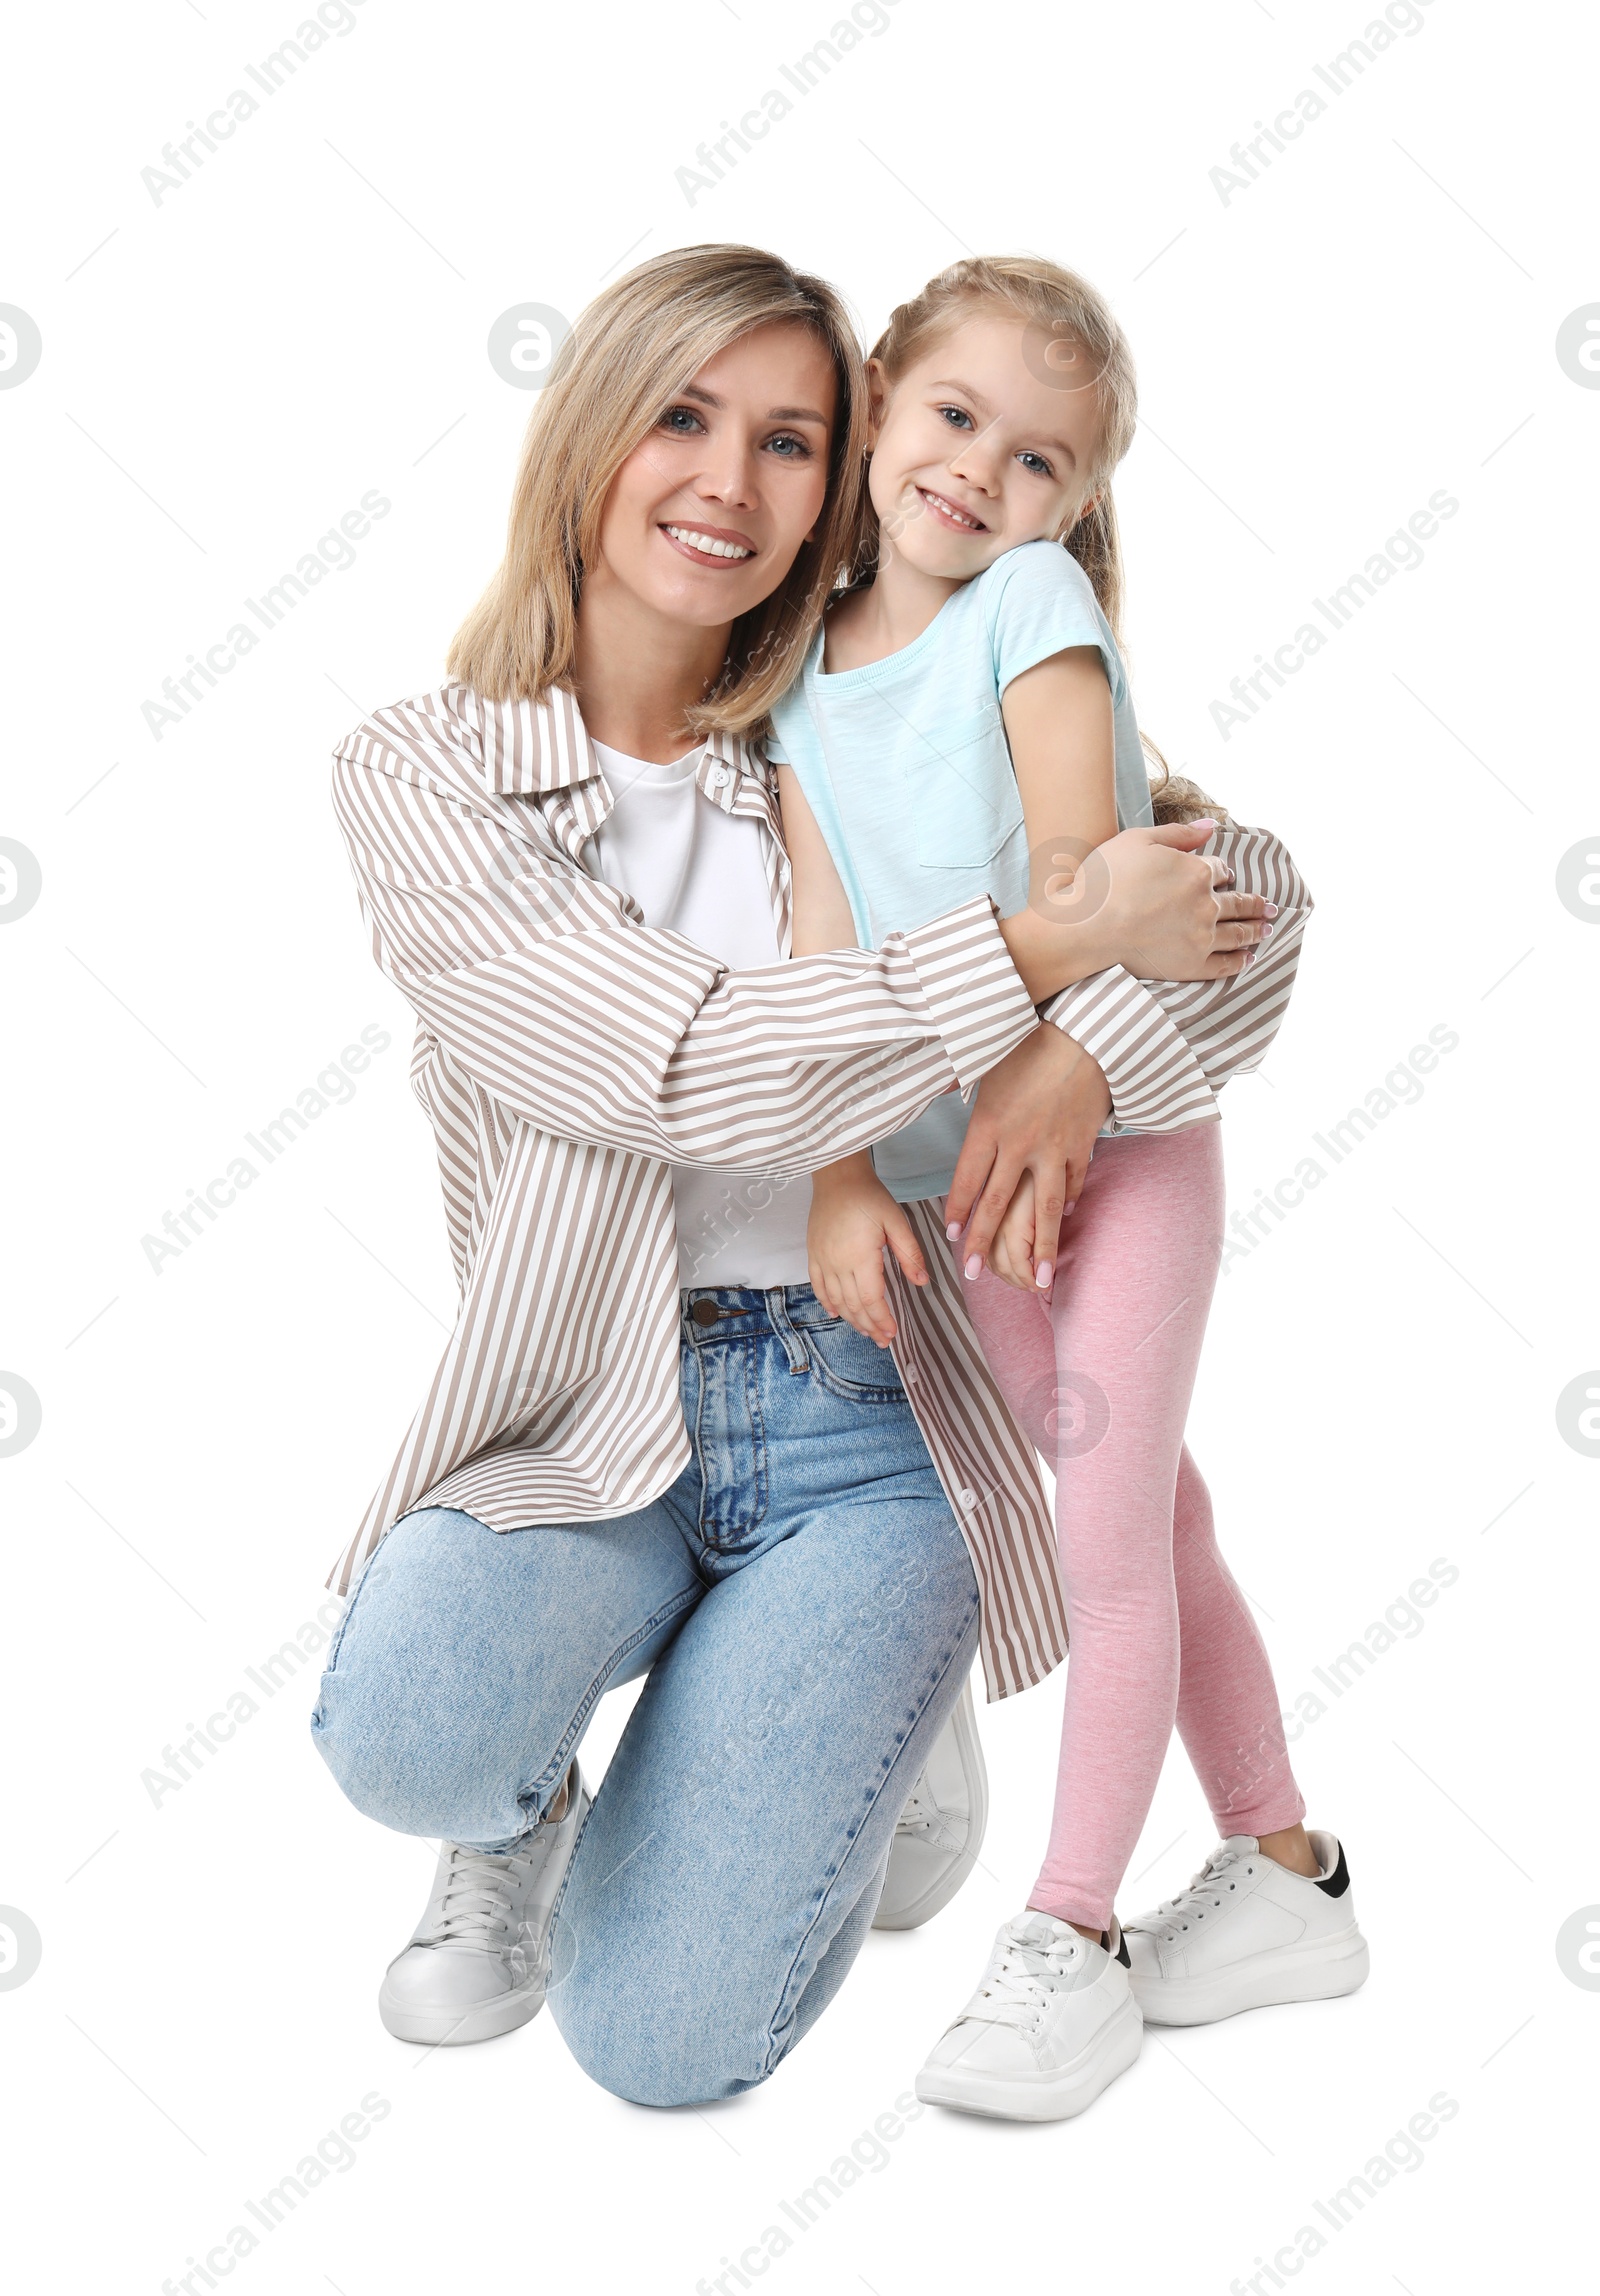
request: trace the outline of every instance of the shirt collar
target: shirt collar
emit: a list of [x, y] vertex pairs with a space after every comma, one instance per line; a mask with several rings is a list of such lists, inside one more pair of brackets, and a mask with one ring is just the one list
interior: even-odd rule
[[[542, 698], [493, 701], [475, 695], [480, 714], [484, 777], [490, 792], [499, 795], [538, 795], [574, 787], [602, 778], [600, 763], [573, 695], [554, 688]], [[751, 780], [766, 792], [766, 763], [742, 738], [719, 731], [709, 735], [699, 755], [694, 775], [701, 792], [726, 811], [745, 810], [749, 794], [744, 785]]]

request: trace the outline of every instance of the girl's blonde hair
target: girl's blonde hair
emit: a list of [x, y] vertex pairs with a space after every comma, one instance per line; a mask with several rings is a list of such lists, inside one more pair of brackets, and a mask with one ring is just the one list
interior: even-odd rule
[[538, 698], [553, 687], [572, 687], [582, 569], [595, 559], [605, 498], [616, 473], [695, 372], [738, 339], [764, 324], [799, 324], [811, 330], [830, 354], [838, 390], [825, 503], [813, 540], [802, 546], [785, 580], [769, 598], [734, 624], [722, 673], [688, 719], [693, 733], [744, 732], [758, 723], [798, 673], [858, 528], [866, 429], [866, 394], [859, 345], [844, 302], [828, 284], [757, 248], [700, 244], [643, 262], [592, 300], [562, 346], [528, 426], [513, 489], [504, 561], [451, 643], [448, 671], [490, 699]]
[[[1043, 258], [1004, 256], [960, 259], [929, 281], [917, 295], [896, 308], [872, 352], [892, 386], [917, 359], [981, 306], [999, 304], [1025, 321], [1023, 352], [1036, 374], [1065, 388], [1094, 388], [1101, 418], [1088, 478], [1095, 500], [1059, 540], [1086, 573], [1103, 614], [1121, 644], [1124, 573], [1111, 478], [1133, 442], [1137, 415], [1136, 373], [1130, 345], [1103, 297], [1081, 276]], [[1154, 745], [1141, 735], [1145, 748], [1163, 774], [1151, 793], [1157, 821], [1189, 820], [1211, 811], [1226, 820], [1194, 783], [1174, 777]], [[878, 564], [881, 521], [864, 491], [849, 573], [855, 587], [870, 582]]]

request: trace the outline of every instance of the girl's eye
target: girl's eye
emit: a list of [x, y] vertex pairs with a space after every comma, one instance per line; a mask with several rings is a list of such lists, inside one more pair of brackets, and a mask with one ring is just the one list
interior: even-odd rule
[[1052, 466], [1046, 459], [1031, 450], [1026, 450], [1018, 454], [1018, 460], [1035, 475], [1053, 476]]
[[951, 405], [944, 405], [937, 410], [954, 428], [971, 427], [971, 418], [963, 408]]
[[663, 415], [658, 426], [676, 435], [688, 436], [704, 428], [697, 414], [687, 406], [680, 405], [671, 408]]

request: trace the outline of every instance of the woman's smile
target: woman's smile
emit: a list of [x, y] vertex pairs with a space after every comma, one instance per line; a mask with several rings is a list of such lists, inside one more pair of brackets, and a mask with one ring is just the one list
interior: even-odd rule
[[661, 522], [659, 530], [677, 551], [694, 562], [710, 566], [740, 564], [756, 555], [757, 546], [745, 533], [696, 522], [692, 524]]

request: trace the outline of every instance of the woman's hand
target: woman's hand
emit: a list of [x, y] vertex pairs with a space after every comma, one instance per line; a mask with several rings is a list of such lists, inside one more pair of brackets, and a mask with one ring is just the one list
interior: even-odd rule
[[1197, 851], [1216, 830], [1214, 820], [1126, 830], [1083, 855], [1081, 848], [1053, 853], [1049, 840], [1035, 856], [1029, 906], [1001, 922], [1000, 930], [1030, 996], [1038, 1003], [1113, 963], [1140, 977], [1172, 981], [1220, 979], [1240, 972], [1268, 933], [1277, 907], [1259, 896], [1233, 893], [1230, 867]]
[[1025, 1175], [1031, 1184], [1029, 1198], [1007, 1230], [1004, 1268], [991, 1258], [995, 1271], [1014, 1282], [1025, 1257], [1030, 1273], [1024, 1288], [1046, 1291], [1051, 1283], [1060, 1222], [1080, 1194], [1095, 1140], [1111, 1109], [1109, 1088], [1099, 1065], [1062, 1031], [1045, 1024], [982, 1078], [946, 1205], [947, 1232], [953, 1241], [966, 1230], [965, 1272], [972, 1278], [982, 1268]]
[[898, 1335], [887, 1297], [882, 1251], [890, 1249], [908, 1281], [922, 1286], [928, 1280], [925, 1262], [906, 1212], [877, 1178], [869, 1152], [843, 1159], [813, 1175], [812, 1205], [806, 1235], [811, 1288], [831, 1314], [842, 1316], [855, 1329], [885, 1347]]

